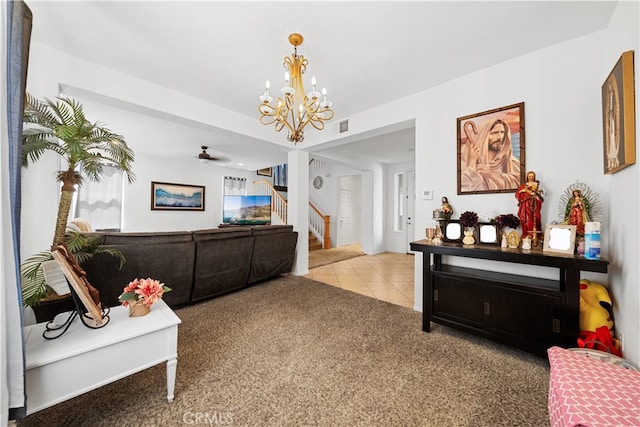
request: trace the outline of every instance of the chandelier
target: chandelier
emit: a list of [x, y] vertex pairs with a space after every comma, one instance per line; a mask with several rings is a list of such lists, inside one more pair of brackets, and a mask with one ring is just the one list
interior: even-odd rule
[[259, 106], [260, 122], [265, 125], [275, 124], [275, 130], [279, 132], [286, 127], [288, 131], [288, 140], [297, 144], [303, 141], [304, 137], [303, 131], [305, 126], [310, 123], [315, 129], [320, 130], [324, 129], [324, 122], [333, 119], [334, 113], [331, 108], [333, 103], [327, 100], [327, 92], [324, 87], [321, 93], [316, 90], [316, 77], [311, 78], [312, 89], [309, 93], [305, 94], [302, 78], [308, 62], [303, 56], [297, 54], [297, 46], [302, 44], [303, 38], [300, 34], [294, 33], [289, 35], [288, 40], [294, 47], [294, 51], [291, 57], [285, 57], [283, 64], [286, 70], [284, 77], [285, 83], [281, 90], [282, 97], [275, 100], [275, 104], [272, 103], [273, 99], [269, 94], [271, 83], [267, 80], [264, 93], [259, 98], [261, 102]]

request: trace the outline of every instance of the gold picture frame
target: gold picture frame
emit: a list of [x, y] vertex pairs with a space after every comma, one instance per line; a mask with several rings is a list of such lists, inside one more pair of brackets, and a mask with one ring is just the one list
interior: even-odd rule
[[525, 127], [524, 102], [514, 104], [457, 118], [457, 195], [515, 192], [525, 180]]
[[635, 109], [634, 78], [634, 51], [628, 51], [623, 53], [610, 73], [602, 86], [603, 149], [604, 174], [612, 174], [634, 164], [636, 160]]

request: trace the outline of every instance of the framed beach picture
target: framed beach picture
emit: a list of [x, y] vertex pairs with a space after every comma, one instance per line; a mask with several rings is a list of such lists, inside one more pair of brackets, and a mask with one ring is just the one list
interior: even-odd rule
[[632, 50], [623, 53], [611, 72], [602, 86], [603, 147], [604, 157], [604, 174], [612, 174], [635, 163], [636, 157], [634, 74], [634, 54]]
[[472, 194], [515, 192], [524, 180], [525, 172], [525, 147], [524, 102], [523, 102], [457, 118], [457, 190], [459, 195]]
[[151, 210], [164, 210], [201, 211], [205, 211], [205, 187], [197, 185], [190, 185], [159, 182], [151, 182]]

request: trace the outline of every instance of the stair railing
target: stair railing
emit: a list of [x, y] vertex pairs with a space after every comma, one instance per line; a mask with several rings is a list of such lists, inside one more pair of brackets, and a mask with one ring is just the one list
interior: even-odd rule
[[[272, 184], [265, 180], [261, 180], [253, 182], [262, 193], [263, 194], [271, 196], [271, 209], [272, 213], [276, 215], [280, 220], [283, 224], [287, 224], [287, 201], [272, 185]], [[258, 186], [258, 184], [263, 184], [266, 186]]]
[[[324, 215], [309, 201], [309, 228], [319, 240], [323, 242], [323, 249], [331, 249], [330, 215]], [[288, 204], [286, 199], [266, 180], [259, 180], [253, 182], [259, 193], [267, 195], [271, 195], [271, 211], [281, 220], [283, 224], [287, 224], [287, 216]], [[258, 185], [263, 183], [263, 186]]]
[[330, 215], [324, 215], [309, 201], [310, 210], [309, 208], [309, 227], [312, 232], [323, 242], [323, 249], [331, 249], [330, 219]]

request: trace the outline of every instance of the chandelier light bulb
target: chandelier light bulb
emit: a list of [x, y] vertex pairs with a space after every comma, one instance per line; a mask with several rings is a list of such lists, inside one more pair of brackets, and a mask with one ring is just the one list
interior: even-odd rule
[[273, 99], [269, 94], [270, 85], [270, 81], [268, 80], [267, 79], [265, 86], [265, 90], [262, 96], [259, 97], [260, 101], [264, 104], [269, 104]]
[[311, 83], [312, 81], [312, 91], [315, 92], [316, 90], [316, 80], [315, 76], [312, 76]]
[[289, 86], [290, 82], [290, 76], [289, 72], [285, 72], [284, 77], [285, 81], [285, 85], [288, 86]]
[[322, 90], [323, 98], [323, 102], [319, 105], [323, 108], [329, 109], [331, 108], [333, 104], [332, 102], [327, 100], [327, 92], [326, 88], [323, 88]]

